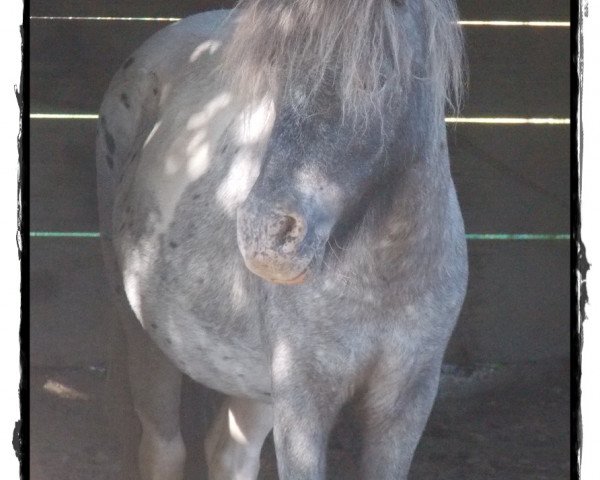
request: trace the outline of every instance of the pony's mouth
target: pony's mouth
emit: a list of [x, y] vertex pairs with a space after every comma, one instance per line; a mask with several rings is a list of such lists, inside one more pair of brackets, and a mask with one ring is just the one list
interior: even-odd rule
[[268, 282], [279, 285], [297, 285], [302, 284], [309, 280], [318, 269], [320, 263], [318, 255], [313, 254], [309, 258], [297, 259], [293, 261], [282, 262], [280, 257], [278, 262], [258, 261], [256, 257], [252, 258], [244, 258], [246, 267], [253, 273]]
[[299, 275], [290, 279], [277, 279], [269, 280], [273, 283], [279, 284], [282, 285], [296, 285], [304, 283], [306, 279], [309, 268], [307, 267], [306, 269], [302, 271]]
[[323, 251], [320, 255], [318, 252], [313, 255], [311, 259], [304, 269], [298, 274], [289, 278], [282, 278], [280, 277], [273, 279], [264, 278], [272, 283], [283, 285], [298, 285], [306, 282], [319, 275], [323, 267]]
[[266, 281], [274, 284], [285, 285], [295, 285], [304, 283], [305, 280], [310, 269], [310, 264], [300, 271], [300, 273], [293, 272], [282, 272], [281, 270], [269, 268], [264, 265], [258, 265], [251, 262], [246, 262], [246, 265], [249, 270]]

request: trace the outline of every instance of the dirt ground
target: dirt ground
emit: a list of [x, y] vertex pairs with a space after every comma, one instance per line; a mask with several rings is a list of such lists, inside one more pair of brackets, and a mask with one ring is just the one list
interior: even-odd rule
[[[564, 480], [569, 478], [569, 374], [567, 361], [554, 361], [541, 364], [482, 366], [470, 369], [445, 366], [438, 398], [413, 463], [410, 479], [485, 480]], [[80, 369], [32, 369], [31, 374], [31, 480], [109, 480], [117, 477], [116, 450], [101, 403], [105, 373], [102, 368]], [[183, 430], [191, 460], [188, 470], [189, 478], [204, 478], [201, 455], [194, 456], [192, 452], [199, 451], [206, 414], [198, 414], [203, 406], [194, 397], [208, 398], [198, 386], [187, 385], [184, 390], [183, 409]], [[339, 480], [357, 480], [358, 436], [351, 421], [342, 424], [332, 437], [330, 448], [330, 464], [328, 478]], [[260, 480], [273, 480], [277, 478], [272, 440], [268, 439], [263, 451]]]

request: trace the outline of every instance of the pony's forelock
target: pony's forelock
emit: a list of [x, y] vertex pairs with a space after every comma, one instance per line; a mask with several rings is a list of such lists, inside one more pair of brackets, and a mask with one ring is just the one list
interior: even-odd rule
[[409, 38], [411, 34], [408, 22], [402, 20], [402, 4], [406, 2], [421, 2], [423, 21], [418, 23], [426, 27], [425, 64], [425, 81], [430, 81], [436, 109], [443, 110], [446, 103], [455, 108], [459, 105], [462, 82], [463, 44], [461, 33], [456, 22], [457, 18], [454, 0], [312, 0], [240, 0], [235, 15], [236, 20], [231, 40], [226, 47], [222, 71], [234, 90], [243, 97], [257, 99], [268, 93], [274, 97], [285, 98], [299, 111], [303, 111], [322, 87], [332, 87], [336, 89], [344, 116], [357, 118], [374, 111], [381, 111], [390, 99], [403, 99], [415, 74], [413, 58], [415, 47]]

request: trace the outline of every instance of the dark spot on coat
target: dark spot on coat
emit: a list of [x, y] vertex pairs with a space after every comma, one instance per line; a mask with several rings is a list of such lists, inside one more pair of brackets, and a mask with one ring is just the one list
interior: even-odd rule
[[135, 57], [129, 57], [124, 63], [122, 66], [122, 69], [125, 70], [132, 65], [135, 59], [133, 58]]
[[178, 247], [178, 244], [176, 242], [172, 241], [170, 241], [169, 244], [170, 247], [174, 249]]
[[269, 397], [272, 395], [269, 392], [259, 391], [259, 394]]
[[114, 162], [112, 156], [110, 155], [106, 155], [105, 160], [106, 158], [106, 162], [109, 168], [110, 169], [112, 170], [114, 166]]
[[223, 355], [222, 360], [227, 361], [233, 360], [232, 359], [232, 357], [228, 356], [224, 356]]
[[224, 145], [221, 150], [221, 154], [224, 154], [225, 153], [227, 149], [227, 145]]
[[172, 340], [170, 338], [166, 338], [166, 343], [170, 345], [172, 344]]
[[129, 99], [126, 93], [122, 93], [120, 96], [120, 100], [123, 105], [124, 105], [126, 109], [130, 109], [130, 106]]
[[153, 93], [155, 96], [158, 95], [159, 91], [158, 88], [154, 87], [156, 88], [153, 88]]
[[116, 147], [114, 138], [106, 128], [104, 126], [104, 137], [108, 150], [110, 154], [114, 154], [115, 152]]
[[151, 328], [156, 329], [158, 328], [157, 324], [153, 322], [150, 323]]

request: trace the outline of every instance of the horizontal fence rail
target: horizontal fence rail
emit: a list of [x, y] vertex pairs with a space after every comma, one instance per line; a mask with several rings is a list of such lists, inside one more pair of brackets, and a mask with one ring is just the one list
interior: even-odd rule
[[[547, 125], [566, 125], [570, 124], [570, 118], [530, 118], [508, 117], [448, 117], [445, 119], [447, 123], [495, 124], [502, 124], [515, 125], [524, 124]], [[45, 113], [31, 113], [29, 119], [40, 120], [97, 120], [99, 116], [95, 114]]]
[[151, 22], [176, 22], [182, 19], [181, 17], [128, 17], [106, 16], [99, 16], [95, 17], [91, 16], [31, 16], [29, 20], [68, 21], [128, 21]]
[[447, 123], [461, 123], [484, 124], [505, 124], [514, 125], [525, 124], [548, 125], [565, 125], [570, 124], [570, 118], [529, 118], [507, 117], [448, 117], [445, 119]]
[[[475, 27], [516, 27], [553, 28], [570, 28], [570, 22], [560, 21], [524, 21], [502, 20], [462, 20], [457, 22], [460, 26]], [[142, 16], [138, 17], [100, 16], [31, 16], [29, 20], [62, 21], [100, 21], [151, 22], [176, 22], [182, 19], [182, 17], [146, 17]]]

